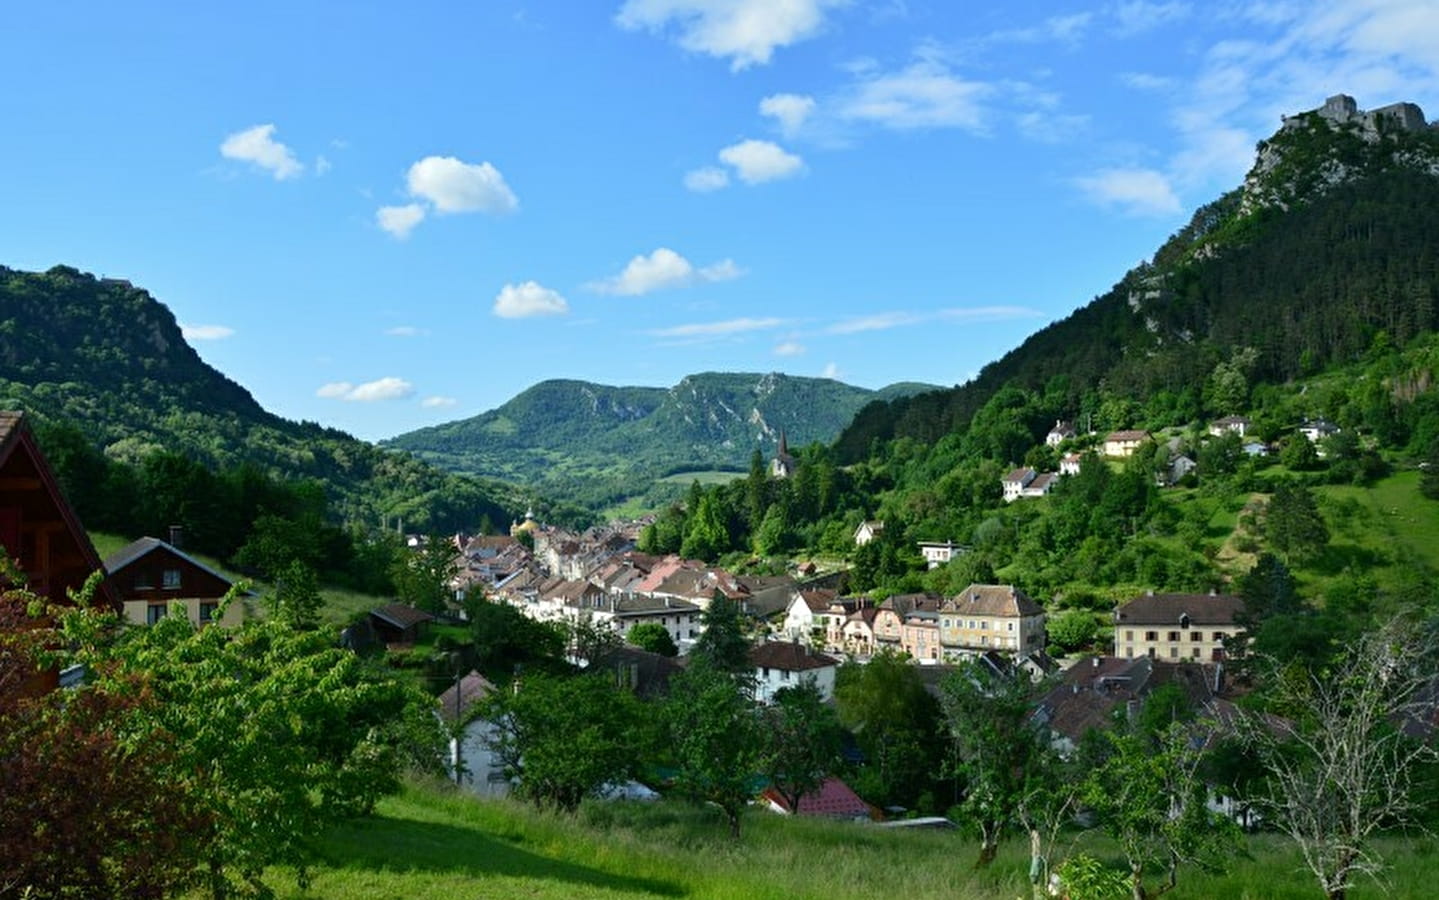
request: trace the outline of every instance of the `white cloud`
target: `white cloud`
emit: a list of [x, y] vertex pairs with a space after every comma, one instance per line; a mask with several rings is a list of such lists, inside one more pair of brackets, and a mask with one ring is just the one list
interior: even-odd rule
[[1190, 3], [1184, 2], [1148, 2], [1148, 0], [1125, 0], [1114, 5], [1108, 10], [1116, 22], [1114, 30], [1117, 35], [1123, 37], [1134, 36], [1185, 18], [1191, 13]]
[[792, 357], [804, 354], [807, 349], [801, 344], [793, 340], [783, 342], [777, 345], [773, 351], [776, 356], [787, 357]]
[[921, 313], [898, 311], [878, 313], [844, 319], [829, 326], [824, 332], [834, 335], [845, 335], [884, 330], [936, 321], [961, 321], [965, 322], [998, 321], [1039, 317], [1043, 313], [1027, 307], [998, 305], [990, 306], [947, 308]]
[[738, 318], [724, 321], [703, 323], [694, 323], [651, 330], [650, 334], [657, 337], [671, 338], [719, 337], [742, 333], [774, 329], [786, 325], [786, 320], [778, 318]]
[[841, 371], [835, 362], [829, 362], [824, 368], [821, 373], [821, 377], [836, 380], [840, 379], [841, 375]]
[[680, 46], [687, 50], [730, 60], [731, 71], [739, 71], [757, 64], [768, 64], [775, 50], [810, 38], [821, 32], [827, 10], [846, 4], [847, 0], [627, 0], [614, 19], [619, 26], [628, 30], [645, 30], [660, 34], [675, 34]]
[[413, 203], [401, 206], [381, 206], [376, 213], [376, 222], [380, 228], [400, 240], [407, 239], [411, 231], [425, 219], [426, 213], [424, 207], [419, 204]]
[[430, 331], [415, 326], [403, 325], [393, 327], [386, 329], [384, 333], [388, 336], [401, 337], [414, 337], [428, 335]]
[[424, 398], [421, 402], [421, 406], [425, 408], [443, 408], [452, 407], [458, 404], [458, 399], [446, 396], [431, 396]]
[[1181, 204], [1165, 174], [1151, 169], [1112, 169], [1076, 179], [1076, 184], [1096, 202], [1105, 207], [1117, 207], [1129, 213], [1139, 215], [1172, 215], [1181, 211]]
[[812, 96], [783, 93], [767, 96], [761, 100], [759, 106], [759, 114], [774, 118], [778, 123], [782, 133], [787, 137], [793, 137], [800, 129], [806, 120], [814, 111], [816, 104]]
[[429, 156], [413, 164], [407, 172], [407, 187], [412, 196], [426, 200], [440, 213], [481, 212], [496, 215], [514, 212], [518, 207], [517, 199], [498, 170], [488, 162], [470, 164], [453, 157]]
[[192, 341], [220, 340], [234, 336], [234, 329], [221, 325], [190, 324], [180, 323], [183, 338]]
[[338, 382], [328, 383], [317, 389], [316, 396], [324, 398], [339, 399], [349, 402], [376, 402], [404, 398], [413, 394], [414, 389], [411, 383], [397, 377], [389, 376], [358, 385], [347, 382]]
[[544, 287], [535, 281], [527, 281], [517, 285], [505, 284], [496, 297], [493, 307], [493, 313], [502, 318], [525, 318], [541, 316], [566, 315], [569, 310], [568, 303], [560, 293], [552, 289]]
[[902, 326], [916, 324], [924, 320], [922, 316], [907, 312], [888, 312], [846, 319], [827, 328], [827, 333], [839, 335], [891, 329]]
[[979, 44], [999, 44], [1010, 43], [1033, 44], [1048, 42], [1056, 42], [1073, 46], [1078, 44], [1093, 19], [1093, 13], [1082, 12], [1067, 15], [1050, 17], [1038, 25], [1029, 27], [1008, 29], [992, 32], [979, 40]]
[[272, 136], [276, 128], [275, 124], [262, 124], [228, 135], [220, 146], [221, 155], [226, 158], [250, 163], [271, 173], [276, 180], [284, 180], [301, 175], [304, 168], [287, 146], [274, 140]]
[[983, 101], [994, 93], [994, 87], [987, 83], [962, 79], [941, 62], [933, 59], [922, 59], [899, 71], [885, 73], [872, 71], [864, 75], [840, 98], [837, 113], [841, 119], [869, 123], [892, 129], [940, 128], [955, 127], [978, 133], [986, 131], [986, 112]]
[[625, 296], [638, 296], [661, 290], [687, 286], [699, 282], [715, 282], [734, 279], [742, 275], [743, 271], [729, 258], [697, 270], [686, 258], [669, 248], [661, 247], [646, 255], [639, 255], [632, 258], [619, 275], [586, 285], [592, 290], [601, 293]]
[[1125, 72], [1119, 76], [1121, 82], [1127, 86], [1138, 90], [1153, 91], [1167, 90], [1176, 83], [1173, 78], [1140, 72]]
[[353, 402], [376, 402], [404, 398], [410, 396], [415, 391], [412, 384], [398, 377], [389, 376], [355, 386], [343, 399]]
[[749, 185], [792, 177], [801, 173], [804, 168], [803, 160], [797, 155], [788, 152], [772, 142], [749, 139], [722, 149], [719, 153], [720, 160], [734, 169], [738, 178]]
[[316, 174], [322, 176], [329, 172], [332, 168], [332, 163], [323, 155], [318, 155], [314, 164], [314, 169]]
[[729, 185], [729, 176], [725, 170], [717, 167], [703, 167], [689, 172], [684, 176], [684, 185], [690, 192], [705, 193], [723, 189]]

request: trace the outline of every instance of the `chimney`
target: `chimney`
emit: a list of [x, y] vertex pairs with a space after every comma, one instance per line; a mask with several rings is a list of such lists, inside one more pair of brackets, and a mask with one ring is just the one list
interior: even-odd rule
[[181, 525], [173, 524], [168, 527], [168, 543], [173, 547], [177, 549], [183, 549], [183, 529]]

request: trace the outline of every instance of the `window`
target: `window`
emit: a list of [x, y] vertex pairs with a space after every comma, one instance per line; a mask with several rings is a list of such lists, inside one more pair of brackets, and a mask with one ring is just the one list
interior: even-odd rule
[[159, 622], [165, 616], [167, 609], [164, 604], [150, 604], [147, 608], [147, 616], [146, 621], [148, 625], [153, 625]]
[[1012, 621], [1006, 623], [1006, 630], [1012, 632], [1014, 631], [1014, 624]]
[[1200, 648], [1194, 647], [1196, 648], [1192, 648], [1191, 654], [1192, 658], [1196, 659], [1200, 659], [1201, 652]]
[[1198, 631], [1190, 633], [1191, 641], [1195, 642], [1199, 642], [1203, 641], [1203, 633]]
[[179, 569], [164, 569], [162, 575], [162, 587], [167, 590], [178, 590], [181, 586], [181, 573]]
[[988, 620], [981, 620], [980, 624], [981, 630], [988, 630], [990, 624]]
[[781, 680], [785, 681], [789, 681], [792, 673], [788, 670], [781, 670]]
[[1168, 634], [1168, 641], [1173, 642], [1179, 642], [1182, 638], [1181, 632], [1175, 631], [1170, 631]]
[[1158, 640], [1158, 631], [1145, 631], [1145, 640], [1151, 642]]
[[201, 623], [211, 622], [215, 620], [218, 609], [218, 604], [211, 602], [205, 602], [200, 604], [199, 609], [199, 619]]
[[1226, 637], [1226, 633], [1217, 631], [1212, 633], [1212, 641], [1217, 642], [1222, 642]]
[[1172, 658], [1177, 658], [1179, 654], [1179, 648], [1171, 646], [1169, 649], [1169, 656]]
[[1134, 657], [1134, 648], [1129, 646], [1126, 650], [1126, 656], [1130, 658]]
[[154, 587], [153, 573], [150, 571], [138, 571], [134, 574], [133, 585], [136, 590], [152, 590]]
[[1125, 630], [1125, 640], [1128, 642], [1133, 642], [1134, 638], [1134, 634], [1133, 630]]

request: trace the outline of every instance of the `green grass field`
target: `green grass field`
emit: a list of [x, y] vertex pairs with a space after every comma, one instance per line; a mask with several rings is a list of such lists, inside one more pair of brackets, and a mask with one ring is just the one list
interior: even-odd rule
[[[324, 860], [307, 891], [298, 890], [290, 873], [277, 872], [268, 880], [287, 900], [407, 900], [685, 897], [748, 900], [752, 898], [968, 898], [1002, 900], [1029, 897], [1027, 842], [1015, 839], [1004, 844], [995, 865], [979, 873], [972, 868], [977, 845], [960, 832], [896, 832], [863, 825], [787, 819], [755, 810], [745, 815], [742, 840], [731, 842], [717, 812], [678, 804], [588, 803], [575, 818], [540, 813], [514, 802], [479, 801], [432, 786], [413, 785], [381, 803], [376, 817], [332, 831], [319, 842]], [[1229, 874], [1207, 875], [1185, 868], [1172, 898], [1241, 900], [1299, 900], [1321, 896], [1288, 843], [1273, 835], [1250, 837], [1247, 852], [1235, 854]], [[1381, 845], [1390, 862], [1390, 897], [1427, 897], [1439, 873], [1439, 841], [1389, 837]], [[1111, 845], [1091, 833], [1077, 834], [1056, 856], [1078, 848], [1117, 864]], [[1350, 894], [1356, 900], [1387, 896], [1370, 882]]]

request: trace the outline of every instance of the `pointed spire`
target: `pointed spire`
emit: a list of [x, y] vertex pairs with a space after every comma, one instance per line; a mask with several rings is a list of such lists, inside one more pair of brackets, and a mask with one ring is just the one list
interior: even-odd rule
[[783, 428], [780, 431], [778, 454], [781, 457], [788, 455], [786, 434]]

